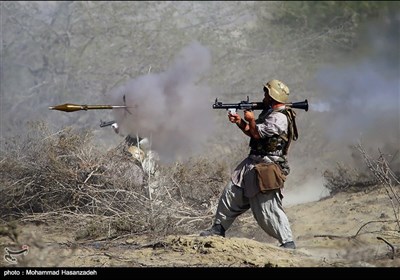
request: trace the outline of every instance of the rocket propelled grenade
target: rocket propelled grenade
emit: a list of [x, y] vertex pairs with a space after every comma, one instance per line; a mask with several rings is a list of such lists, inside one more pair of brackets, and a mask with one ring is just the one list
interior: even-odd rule
[[57, 110], [67, 112], [72, 112], [82, 110], [91, 110], [110, 109], [127, 109], [128, 107], [124, 105], [82, 105], [66, 103], [67, 104], [63, 104], [49, 107], [50, 110]]

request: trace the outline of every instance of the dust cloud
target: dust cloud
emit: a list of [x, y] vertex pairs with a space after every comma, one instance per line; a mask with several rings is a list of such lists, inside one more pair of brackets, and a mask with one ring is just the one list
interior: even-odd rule
[[[384, 152], [393, 155], [399, 150], [400, 136], [400, 48], [400, 39], [397, 19], [390, 24], [376, 24], [368, 27], [360, 39], [359, 46], [353, 53], [334, 64], [321, 67], [314, 78], [318, 89], [320, 101], [314, 109], [324, 111], [323, 123], [319, 123], [319, 129], [329, 140], [333, 148], [344, 151], [344, 154], [338, 154], [342, 160], [351, 153], [342, 147], [351, 147], [359, 141], [368, 148], [376, 151], [380, 149]], [[398, 157], [390, 159], [399, 162]]]
[[371, 174], [366, 165], [362, 156], [355, 146], [359, 143], [364, 147], [369, 155], [376, 159], [381, 151], [389, 163], [391, 168], [396, 174], [400, 174], [400, 55], [400, 37], [397, 19], [390, 23], [375, 24], [368, 26], [360, 36], [358, 43], [359, 47], [350, 53], [338, 57], [335, 62], [323, 65], [317, 69], [314, 78], [310, 83], [309, 91], [317, 93], [309, 100], [309, 111], [301, 121], [308, 121], [306, 130], [300, 131], [302, 138], [294, 150], [304, 148], [303, 154], [292, 159], [293, 171], [288, 180], [285, 200], [287, 204], [297, 204], [317, 200], [330, 194], [325, 185], [324, 170], [335, 170], [338, 163], [344, 164], [365, 174]]
[[324, 187], [325, 182], [324, 178], [320, 177], [311, 177], [310, 179], [305, 181], [305, 183], [297, 186], [289, 191], [283, 190], [284, 197], [283, 202], [285, 206], [291, 206], [299, 204], [311, 202], [320, 200], [321, 198], [329, 196], [329, 190]]
[[115, 119], [119, 126], [121, 135], [135, 135], [148, 138], [152, 149], [158, 153], [161, 160], [166, 162], [189, 157], [200, 151], [214, 129], [212, 118], [212, 108], [210, 100], [210, 87], [200, 84], [201, 77], [211, 68], [211, 55], [210, 50], [197, 42], [193, 42], [182, 49], [170, 66], [165, 72], [157, 73], [150, 73], [136, 78], [112, 90], [106, 95], [112, 104], [123, 104], [124, 98], [129, 110], [114, 110]]

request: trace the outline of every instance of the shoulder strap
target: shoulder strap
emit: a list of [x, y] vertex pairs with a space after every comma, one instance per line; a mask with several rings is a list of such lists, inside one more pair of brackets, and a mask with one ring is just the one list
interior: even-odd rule
[[287, 116], [288, 122], [288, 142], [283, 152], [284, 155], [287, 155], [290, 145], [292, 140], [295, 141], [298, 139], [298, 132], [296, 123], [295, 119], [296, 115], [295, 111], [294, 111], [290, 108], [286, 108], [286, 110], [282, 110], [282, 114], [283, 113]]
[[287, 109], [288, 115], [288, 119], [290, 124], [291, 123], [293, 131], [293, 139], [295, 142], [298, 138], [298, 132], [295, 117], [296, 117], [296, 113], [290, 108]]

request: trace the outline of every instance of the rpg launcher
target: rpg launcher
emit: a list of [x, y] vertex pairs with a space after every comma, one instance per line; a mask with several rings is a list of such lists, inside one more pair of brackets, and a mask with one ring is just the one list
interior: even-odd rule
[[[225, 103], [219, 102], [216, 98], [215, 102], [212, 107], [214, 109], [223, 109], [236, 111], [237, 110], [261, 110], [266, 109], [266, 108], [263, 102], [251, 102], [249, 101], [249, 97], [247, 95], [247, 99], [246, 101], [242, 101], [238, 103]], [[298, 109], [302, 109], [306, 111], [308, 111], [308, 102], [306, 98], [305, 101], [299, 102], [285, 103], [286, 106], [291, 108]]]

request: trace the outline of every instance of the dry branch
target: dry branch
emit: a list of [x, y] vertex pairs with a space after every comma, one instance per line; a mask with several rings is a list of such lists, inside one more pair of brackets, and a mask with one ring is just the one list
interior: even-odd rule
[[[379, 158], [376, 160], [372, 159], [366, 152], [361, 143], [357, 143], [357, 148], [363, 156], [365, 162], [367, 166], [374, 175], [379, 181], [384, 186], [391, 203], [394, 215], [396, 219], [399, 232], [400, 230], [400, 224], [398, 212], [396, 209], [395, 202], [399, 207], [400, 203], [400, 199], [392, 184], [392, 181], [399, 182], [394, 173], [391, 169], [390, 171], [389, 165], [385, 158], [383, 154], [379, 150]], [[396, 199], [393, 202], [393, 196]]]
[[388, 241], [381, 237], [377, 237], [378, 240], [381, 240], [387, 244], [392, 250], [392, 255], [391, 259], [394, 259], [395, 255], [395, 249], [393, 245], [388, 242]]

